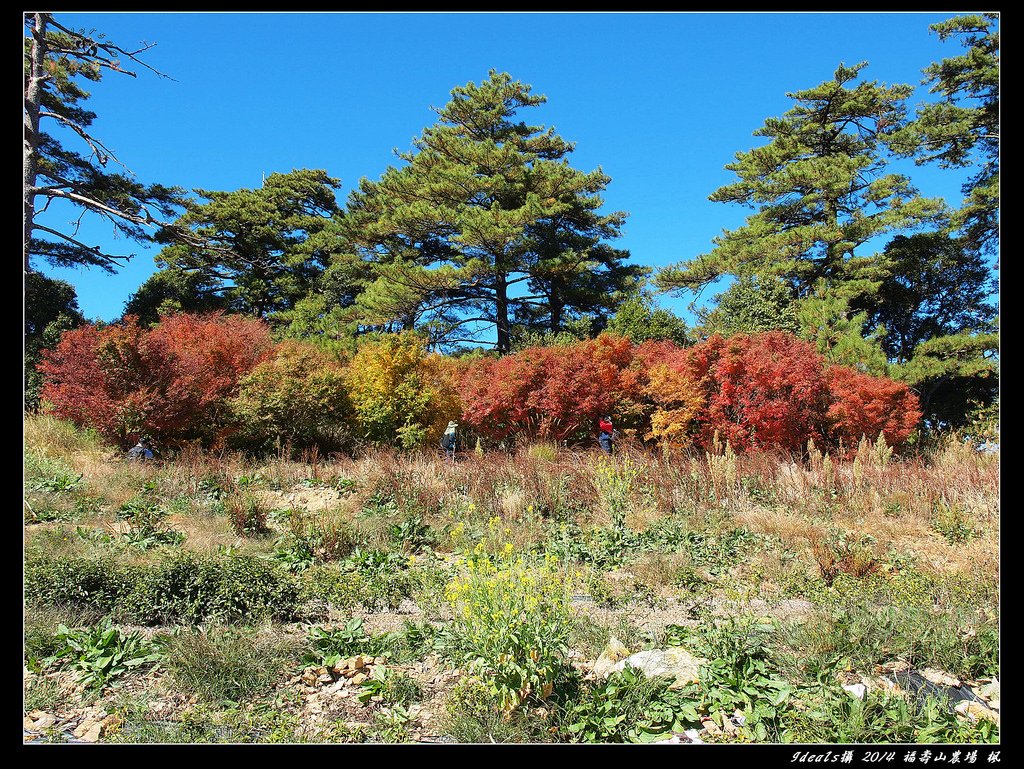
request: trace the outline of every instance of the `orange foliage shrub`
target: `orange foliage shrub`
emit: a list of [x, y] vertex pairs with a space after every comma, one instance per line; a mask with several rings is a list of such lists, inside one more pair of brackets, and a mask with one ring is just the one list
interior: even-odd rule
[[831, 402], [827, 412], [830, 433], [834, 440], [842, 439], [846, 446], [854, 450], [862, 436], [874, 441], [883, 433], [889, 446], [901, 444], [909, 437], [920, 421], [922, 415], [917, 397], [906, 384], [882, 377], [871, 376], [843, 366], [830, 366], [826, 372], [827, 385], [831, 396]]

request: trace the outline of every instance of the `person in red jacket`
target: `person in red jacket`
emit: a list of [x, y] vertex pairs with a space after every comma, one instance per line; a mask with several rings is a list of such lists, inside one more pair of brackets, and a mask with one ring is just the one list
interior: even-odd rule
[[608, 454], [612, 454], [612, 445], [616, 435], [616, 431], [614, 430], [610, 416], [604, 416], [599, 419], [598, 425], [599, 431], [598, 440], [602, 450]]

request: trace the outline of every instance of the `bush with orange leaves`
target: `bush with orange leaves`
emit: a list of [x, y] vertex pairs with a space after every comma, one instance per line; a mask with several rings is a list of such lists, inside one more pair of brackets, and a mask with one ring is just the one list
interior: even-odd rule
[[621, 360], [615, 360], [624, 348], [598, 340], [585, 340], [575, 344], [549, 347], [536, 346], [496, 359], [481, 359], [473, 362], [466, 371], [460, 385], [463, 421], [479, 433], [493, 440], [535, 441], [540, 439], [575, 442], [585, 440], [599, 415], [613, 410], [617, 395]]
[[875, 441], [881, 433], [890, 447], [905, 442], [918, 425], [922, 415], [917, 397], [906, 384], [883, 377], [871, 376], [844, 366], [830, 366], [825, 372], [831, 400], [826, 416], [833, 441], [841, 440], [853, 452], [863, 436]]
[[726, 339], [717, 335], [686, 349], [667, 341], [646, 342], [638, 347], [624, 338], [607, 335], [569, 345], [530, 348], [499, 359], [483, 359], [469, 363], [460, 385], [464, 421], [493, 440], [552, 440], [578, 444], [587, 441], [596, 419], [604, 412], [612, 413], [619, 428], [634, 427], [640, 436], [665, 448], [712, 447], [716, 434], [738, 451], [776, 449], [800, 452], [810, 438], [819, 446], [852, 445], [863, 433], [873, 440], [883, 431], [890, 446], [905, 441], [920, 417], [915, 397], [904, 384], [835, 367], [829, 367], [811, 343], [778, 331], [755, 334], [738, 334]]
[[820, 446], [826, 443], [825, 416], [831, 400], [823, 369], [825, 361], [812, 344], [785, 332], [774, 331], [756, 334], [737, 334], [726, 339], [714, 336], [690, 349], [690, 357], [694, 376], [702, 382], [707, 404], [699, 417], [699, 442], [705, 449], [712, 445], [716, 433], [735, 450], [780, 448], [789, 451], [800, 451], [812, 437]]

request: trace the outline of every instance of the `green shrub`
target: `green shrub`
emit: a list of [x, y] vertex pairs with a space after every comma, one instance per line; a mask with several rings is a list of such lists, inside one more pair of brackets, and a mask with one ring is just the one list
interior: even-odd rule
[[360, 604], [364, 595], [366, 595], [365, 580], [359, 573], [341, 571], [334, 565], [325, 564], [311, 566], [300, 574], [300, 602], [321, 601], [338, 608], [349, 609]]
[[287, 620], [294, 616], [299, 600], [299, 585], [293, 578], [260, 557], [241, 555], [202, 557], [184, 553], [143, 571], [138, 584], [127, 597], [125, 610], [128, 615], [145, 624], [162, 624], [174, 622], [196, 623], [209, 619], [218, 619], [225, 622], [248, 621], [267, 619]]
[[92, 560], [80, 558], [40, 557], [27, 560], [25, 567], [25, 600], [41, 605], [65, 606], [110, 614], [123, 621], [149, 625], [178, 622], [193, 623], [215, 618], [230, 621], [264, 618], [291, 619], [299, 602], [299, 585], [294, 579], [259, 557], [237, 555], [199, 556], [189, 553], [179, 553], [153, 565], [123, 565], [107, 560]]
[[41, 605], [90, 610], [103, 614], [113, 613], [124, 598], [130, 594], [141, 575], [141, 567], [116, 563], [111, 560], [97, 560], [81, 558], [43, 557], [27, 558], [24, 569], [24, 595], [27, 602]]

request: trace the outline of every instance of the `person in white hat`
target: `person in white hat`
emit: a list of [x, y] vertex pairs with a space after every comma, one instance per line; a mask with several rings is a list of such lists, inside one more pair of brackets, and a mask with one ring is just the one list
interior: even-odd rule
[[446, 457], [451, 457], [454, 462], [457, 444], [457, 435], [456, 437], [457, 423], [454, 421], [449, 421], [447, 428], [441, 438], [440, 444], [445, 453]]

